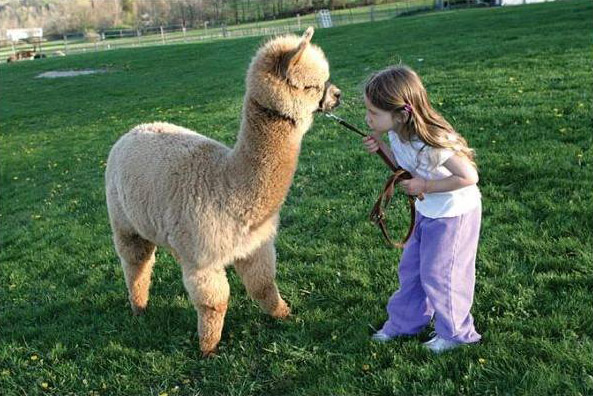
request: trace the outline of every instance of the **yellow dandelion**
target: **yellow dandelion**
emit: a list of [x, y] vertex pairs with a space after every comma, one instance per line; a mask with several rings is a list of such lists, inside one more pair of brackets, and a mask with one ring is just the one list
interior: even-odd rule
[[163, 392], [158, 395], [160, 396], [168, 396], [168, 393], [164, 392]]
[[40, 358], [36, 355], [33, 355], [29, 358], [31, 359], [29, 360], [36, 361]]
[[486, 363], [486, 359], [483, 358], [479, 358], [478, 360], [481, 365], [482, 363], [482, 365]]
[[363, 364], [362, 366], [362, 370], [365, 371], [366, 371], [370, 370], [370, 366], [367, 364]]
[[49, 388], [49, 384], [47, 382], [43, 382], [42, 381], [41, 386], [43, 389], [47, 389]]

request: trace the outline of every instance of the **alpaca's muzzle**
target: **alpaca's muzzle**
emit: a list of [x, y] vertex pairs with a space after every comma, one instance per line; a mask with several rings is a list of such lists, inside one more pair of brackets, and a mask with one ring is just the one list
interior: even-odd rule
[[337, 107], [340, 103], [341, 92], [339, 88], [338, 88], [330, 82], [328, 80], [325, 85], [325, 88], [323, 96], [319, 104], [318, 111], [324, 112], [328, 112], [332, 110]]

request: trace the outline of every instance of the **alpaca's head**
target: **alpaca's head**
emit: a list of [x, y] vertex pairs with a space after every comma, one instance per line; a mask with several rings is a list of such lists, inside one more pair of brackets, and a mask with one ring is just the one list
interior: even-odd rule
[[328, 111], [339, 105], [340, 90], [329, 82], [329, 66], [322, 49], [310, 43], [314, 30], [310, 26], [301, 38], [294, 35], [288, 35], [275, 38], [269, 41], [261, 47], [253, 59], [247, 74], [247, 96], [261, 106], [279, 113], [294, 120], [310, 117], [315, 111]]

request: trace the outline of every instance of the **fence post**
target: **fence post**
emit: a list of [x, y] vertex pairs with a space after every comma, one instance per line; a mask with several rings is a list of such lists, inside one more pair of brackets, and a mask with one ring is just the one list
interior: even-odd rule
[[140, 45], [140, 30], [138, 29], [136, 30], [137, 36], [137, 43], [139, 47]]
[[300, 14], [297, 14], [297, 20], [298, 26], [298, 30], [301, 30], [301, 19]]
[[64, 45], [65, 53], [68, 54], [68, 46], [67, 35], [63, 35], [64, 41]]
[[183, 37], [183, 41], [186, 42], [186, 27], [184, 26], [182, 27]]
[[165, 38], [164, 31], [162, 26], [160, 26], [160, 30], [161, 34], [162, 44], [165, 44]]
[[371, 6], [370, 11], [370, 21], [373, 22], [375, 21], [374, 15], [375, 7], [373, 6]]

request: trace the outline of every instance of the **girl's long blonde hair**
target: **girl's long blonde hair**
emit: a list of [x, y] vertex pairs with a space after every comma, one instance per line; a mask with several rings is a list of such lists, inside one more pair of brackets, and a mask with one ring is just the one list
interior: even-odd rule
[[396, 114], [403, 112], [404, 123], [398, 133], [402, 139], [408, 141], [415, 136], [427, 145], [436, 148], [451, 149], [458, 155], [465, 156], [475, 168], [474, 151], [470, 149], [465, 139], [455, 131], [453, 127], [432, 107], [425, 89], [418, 75], [407, 66], [401, 65], [387, 68], [372, 75], [365, 85], [365, 96], [376, 108]]

